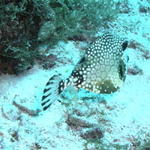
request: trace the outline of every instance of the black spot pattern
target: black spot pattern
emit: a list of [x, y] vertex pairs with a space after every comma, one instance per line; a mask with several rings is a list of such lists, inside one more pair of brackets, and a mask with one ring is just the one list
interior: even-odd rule
[[110, 93], [116, 91], [121, 85], [125, 78], [125, 70], [126, 68], [124, 64], [120, 61], [124, 51], [127, 47], [128, 43], [125, 39], [120, 38], [111, 34], [104, 34], [103, 36], [99, 37], [96, 41], [92, 43], [88, 50], [86, 51], [85, 55], [79, 62], [76, 66], [71, 75], [70, 80], [75, 87], [79, 88], [83, 88], [96, 93]]
[[59, 83], [58, 92], [59, 95], [63, 90], [65, 86], [64, 83], [64, 82], [62, 79]]
[[84, 82], [83, 74], [79, 73], [79, 71], [73, 71], [71, 75], [71, 79], [73, 79], [73, 83], [77, 88], [78, 86], [78, 85], [82, 84], [83, 80]]

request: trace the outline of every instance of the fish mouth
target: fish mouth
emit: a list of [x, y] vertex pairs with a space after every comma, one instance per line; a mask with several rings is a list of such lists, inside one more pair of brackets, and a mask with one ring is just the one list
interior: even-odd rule
[[123, 51], [127, 48], [128, 44], [128, 41], [124, 41], [126, 42], [123, 42], [122, 47]]

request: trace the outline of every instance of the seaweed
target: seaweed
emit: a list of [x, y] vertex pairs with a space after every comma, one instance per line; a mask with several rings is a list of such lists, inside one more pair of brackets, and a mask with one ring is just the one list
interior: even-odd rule
[[117, 16], [118, 12], [116, 5], [113, 1], [105, 0], [56, 0], [1, 0], [0, 3], [0, 65], [0, 69], [1, 73], [13, 73], [17, 74], [32, 67], [36, 60], [40, 59], [44, 56], [37, 49], [38, 45], [42, 43], [49, 43], [50, 47], [52, 47], [57, 44], [61, 40], [65, 41], [72, 40], [86, 40], [97, 32], [100, 26], [106, 27], [109, 22], [114, 20]]

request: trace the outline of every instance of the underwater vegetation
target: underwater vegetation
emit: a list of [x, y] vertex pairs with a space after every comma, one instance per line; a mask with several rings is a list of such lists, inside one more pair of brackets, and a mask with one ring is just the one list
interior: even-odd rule
[[48, 42], [51, 48], [60, 40], [65, 40], [63, 41], [72, 40], [86, 40], [95, 34], [98, 30], [100, 26], [107, 27], [108, 22], [112, 21], [117, 17], [118, 11], [116, 5], [113, 1], [105, 0], [98, 0], [100, 1], [92, 0], [55, 0], [1, 0], [0, 3], [0, 67], [1, 73], [6, 73], [17, 74], [32, 67], [36, 60], [41, 60], [42, 57], [46, 57], [36, 49], [39, 44]]

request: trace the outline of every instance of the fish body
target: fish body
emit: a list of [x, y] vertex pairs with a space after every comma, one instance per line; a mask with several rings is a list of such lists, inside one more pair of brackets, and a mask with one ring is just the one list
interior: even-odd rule
[[54, 81], [53, 79], [54, 77], [50, 78], [48, 82], [44, 91], [44, 94], [42, 98], [42, 105], [44, 110], [46, 110], [51, 104], [57, 96], [53, 98], [55, 94], [58, 95], [66, 88], [71, 85], [78, 89], [82, 88], [89, 91], [100, 94], [109, 94], [114, 92], [118, 90], [121, 86], [125, 79], [125, 74], [126, 68], [125, 64], [122, 59], [122, 56], [124, 51], [127, 47], [127, 41], [111, 34], [104, 34], [96, 40], [92, 44], [87, 50], [84, 55], [75, 67], [70, 76], [70, 77], [65, 80], [65, 81], [60, 79], [59, 76], [55, 76], [55, 78], [58, 82], [57, 83], [57, 87], [53, 87], [56, 90], [55, 93], [56, 94], [52, 93], [52, 86]]

